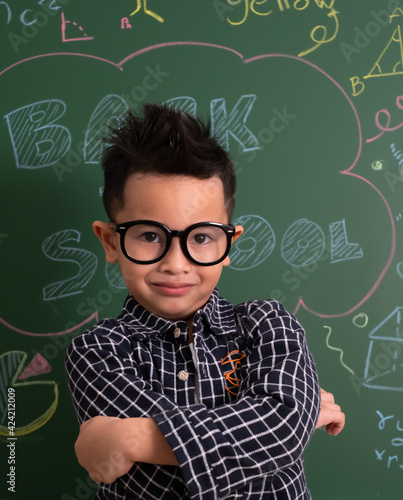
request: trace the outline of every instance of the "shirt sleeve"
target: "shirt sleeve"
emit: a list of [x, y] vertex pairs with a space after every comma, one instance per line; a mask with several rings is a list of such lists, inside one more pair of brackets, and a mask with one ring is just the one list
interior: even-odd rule
[[65, 364], [68, 384], [77, 416], [80, 423], [98, 415], [110, 416], [123, 418], [128, 417], [148, 417], [154, 414], [176, 409], [175, 404], [163, 394], [161, 388], [154, 388], [151, 383], [144, 380], [141, 369], [134, 360], [132, 354], [133, 349], [127, 337], [120, 331], [121, 327], [112, 320], [106, 320], [107, 322], [86, 333], [73, 339], [67, 351]]
[[301, 459], [304, 450], [315, 428], [320, 406], [319, 386], [315, 366], [307, 345], [304, 331], [295, 318], [275, 301], [248, 303], [245, 308], [247, 344], [245, 352], [247, 356], [242, 362], [239, 372], [240, 385], [237, 399], [231, 403], [210, 410], [202, 405], [170, 410], [153, 416], [173, 449], [180, 464], [182, 473], [192, 499], [212, 498], [217, 499], [226, 498], [236, 491], [245, 488], [247, 484], [287, 469]]

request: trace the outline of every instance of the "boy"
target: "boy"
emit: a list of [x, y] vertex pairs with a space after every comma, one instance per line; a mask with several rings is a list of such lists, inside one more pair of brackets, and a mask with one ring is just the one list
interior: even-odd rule
[[[228, 265], [230, 245], [242, 234], [242, 227], [230, 225], [234, 205], [235, 173], [227, 153], [209, 134], [209, 129], [196, 119], [164, 106], [146, 105], [143, 119], [128, 113], [118, 129], [112, 131], [103, 158], [105, 180], [103, 200], [110, 223], [95, 221], [93, 227], [104, 248], [108, 263], [118, 262], [129, 293], [120, 317], [105, 320], [74, 340], [68, 350], [66, 364], [69, 385], [81, 427], [76, 449], [80, 462], [95, 480], [101, 481], [96, 499], [309, 499], [301, 456], [318, 422], [320, 395], [315, 366], [307, 346], [304, 331], [297, 321], [276, 301], [251, 301], [234, 307], [218, 295], [216, 288], [223, 267]], [[336, 434], [342, 425], [329, 415], [319, 423], [330, 424]], [[335, 406], [331, 399], [324, 412], [335, 413]]]

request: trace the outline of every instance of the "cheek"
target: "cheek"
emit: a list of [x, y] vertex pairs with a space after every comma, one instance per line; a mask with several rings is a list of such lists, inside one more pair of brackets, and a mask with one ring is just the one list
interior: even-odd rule
[[210, 286], [215, 287], [217, 284], [220, 278], [223, 266], [221, 264], [217, 264], [219, 265], [204, 268], [202, 272], [198, 275], [201, 275], [202, 280]]
[[124, 261], [120, 261], [120, 268], [123, 280], [124, 280], [127, 286], [132, 285], [139, 284], [142, 280], [143, 282], [147, 272], [144, 266], [139, 265], [131, 262], [126, 259]]

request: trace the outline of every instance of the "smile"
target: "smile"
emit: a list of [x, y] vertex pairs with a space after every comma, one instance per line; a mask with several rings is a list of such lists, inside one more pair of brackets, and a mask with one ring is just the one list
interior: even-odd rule
[[151, 284], [160, 294], [168, 296], [179, 296], [184, 295], [190, 291], [194, 286], [193, 284], [185, 283], [169, 283], [160, 282], [156, 283]]

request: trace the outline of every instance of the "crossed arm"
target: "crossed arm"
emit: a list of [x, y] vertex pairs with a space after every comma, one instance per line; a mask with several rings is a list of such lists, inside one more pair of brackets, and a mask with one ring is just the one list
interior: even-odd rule
[[[177, 460], [170, 446], [155, 421], [151, 418], [125, 418], [98, 416], [84, 422], [81, 426], [78, 438], [75, 444], [75, 450], [79, 462], [87, 471], [95, 482], [111, 483], [129, 471], [135, 462], [141, 462], [168, 465], [179, 465]], [[326, 427], [326, 433], [336, 436], [343, 429], [345, 422], [345, 416], [339, 405], [335, 404], [333, 395], [321, 389], [321, 404], [319, 417], [316, 428]]]
[[[66, 364], [69, 383], [79, 419], [83, 422], [76, 445], [77, 458], [94, 480], [110, 483], [129, 472], [134, 464], [177, 465], [179, 460], [184, 479], [193, 493], [203, 491], [208, 487], [217, 488], [224, 496], [243, 487], [255, 478], [259, 478], [269, 470], [273, 475], [290, 466], [299, 458], [314, 429], [319, 411], [319, 389], [315, 368], [306, 344], [304, 332], [290, 315], [274, 304], [258, 303], [248, 305], [248, 317], [256, 329], [248, 338], [248, 359], [239, 369], [240, 384], [237, 398], [229, 404], [220, 403], [212, 408], [199, 404], [189, 406], [183, 401], [179, 406], [162, 391], [157, 391], [152, 384], [143, 379], [142, 369], [131, 355], [133, 348], [126, 336], [114, 325], [108, 325], [109, 336], [94, 332], [77, 339], [69, 350]], [[329, 434], [337, 434], [344, 425], [344, 417], [330, 394], [322, 391], [321, 413], [316, 427], [325, 426]], [[253, 468], [254, 477], [241, 473], [247, 468]], [[231, 480], [227, 470], [240, 470]], [[196, 466], [199, 475], [193, 475]], [[144, 357], [149, 352], [144, 348]], [[217, 376], [222, 374], [217, 368]]]

